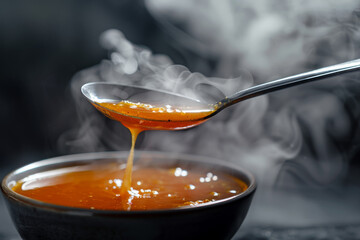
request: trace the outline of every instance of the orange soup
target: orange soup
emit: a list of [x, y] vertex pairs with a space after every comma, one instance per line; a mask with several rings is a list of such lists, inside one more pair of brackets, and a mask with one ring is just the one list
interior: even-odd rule
[[208, 171], [200, 169], [187, 169], [179, 167], [175, 167], [170, 169], [166, 168], [139, 167], [133, 171], [131, 188], [128, 195], [124, 197], [121, 193], [121, 186], [123, 182], [124, 170], [116, 163], [107, 163], [103, 164], [73, 167], [53, 170], [29, 176], [24, 179], [19, 181], [13, 188], [14, 191], [22, 195], [45, 202], [65, 206], [91, 209], [114, 210], [147, 210], [176, 208], [186, 206], [196, 206], [201, 204], [231, 197], [237, 195], [247, 189], [247, 185], [239, 179], [219, 171]]

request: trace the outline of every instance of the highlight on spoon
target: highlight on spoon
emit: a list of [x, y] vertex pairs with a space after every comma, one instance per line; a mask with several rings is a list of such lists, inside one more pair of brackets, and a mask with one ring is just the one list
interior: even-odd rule
[[126, 127], [135, 127], [144, 130], [178, 130], [190, 128], [198, 125], [204, 122], [215, 112], [216, 108], [211, 105], [205, 104], [197, 100], [174, 94], [163, 91], [149, 89], [135, 86], [123, 85], [112, 83], [100, 83], [89, 83], [82, 86], [81, 90], [83, 94], [92, 104], [96, 108], [105, 115], [110, 118], [119, 121]]

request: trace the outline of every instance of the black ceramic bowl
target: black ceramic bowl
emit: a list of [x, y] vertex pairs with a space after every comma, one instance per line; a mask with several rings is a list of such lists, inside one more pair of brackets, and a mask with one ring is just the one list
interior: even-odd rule
[[211, 159], [185, 155], [179, 155], [167, 153], [147, 152], [138, 151], [135, 156], [135, 165], [147, 165], [163, 167], [172, 166], [182, 166], [187, 168], [196, 167], [221, 170], [241, 179], [249, 186], [247, 190], [233, 197], [222, 200], [193, 207], [185, 207], [173, 209], [141, 211], [122, 211], [94, 210], [68, 207], [46, 203], [26, 197], [14, 192], [11, 188], [15, 182], [27, 176], [41, 172], [66, 167], [84, 165], [96, 162], [109, 162], [120, 161], [125, 162], [128, 152], [112, 152], [81, 154], [58, 157], [33, 163], [16, 170], [5, 177], [1, 185], [9, 211], [17, 229], [23, 239], [123, 239], [226, 239], [230, 239], [236, 232], [246, 216], [256, 185], [253, 176], [247, 171], [222, 161], [215, 161]]

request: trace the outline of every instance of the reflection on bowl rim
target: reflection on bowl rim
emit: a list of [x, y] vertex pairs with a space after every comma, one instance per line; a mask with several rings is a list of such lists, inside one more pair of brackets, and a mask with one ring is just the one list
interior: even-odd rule
[[235, 201], [248, 195], [256, 189], [256, 181], [254, 177], [250, 172], [231, 163], [227, 162], [223, 162], [219, 163], [216, 159], [212, 158], [186, 154], [162, 152], [150, 151], [137, 151], [135, 154], [135, 159], [141, 154], [146, 154], [153, 158], [157, 155], [170, 158], [174, 160], [178, 160], [187, 162], [206, 163], [235, 170], [244, 174], [248, 178], [250, 183], [246, 190], [234, 196], [212, 202], [205, 203], [195, 206], [186, 206], [175, 208], [148, 210], [136, 210], [132, 211], [114, 210], [104, 210], [72, 207], [53, 204], [37, 200], [24, 196], [12, 190], [8, 185], [7, 180], [14, 175], [33, 169], [41, 167], [64, 163], [87, 161], [104, 159], [119, 158], [126, 158], [128, 154], [128, 151], [115, 151], [111, 152], [102, 152], [84, 153], [60, 156], [34, 162], [19, 168], [6, 175], [2, 181], [1, 188], [4, 194], [16, 201], [31, 205], [48, 210], [57, 212], [61, 212], [72, 215], [143, 215], [157, 214], [175, 212], [197, 211], [205, 208], [214, 207]]

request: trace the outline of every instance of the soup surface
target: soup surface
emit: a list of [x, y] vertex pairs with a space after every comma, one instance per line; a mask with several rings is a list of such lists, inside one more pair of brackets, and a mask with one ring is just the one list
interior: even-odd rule
[[32, 175], [20, 180], [13, 188], [14, 191], [22, 195], [45, 202], [65, 206], [91, 209], [114, 210], [139, 210], [162, 209], [176, 208], [186, 206], [196, 206], [201, 204], [231, 197], [237, 195], [247, 189], [247, 185], [239, 179], [222, 172], [213, 170], [195, 169], [187, 169], [179, 167], [169, 168], [137, 167], [132, 171], [132, 182], [130, 190], [124, 196], [121, 192], [121, 187], [123, 182], [124, 168], [117, 163], [107, 163], [105, 164], [87, 165], [53, 170]]

